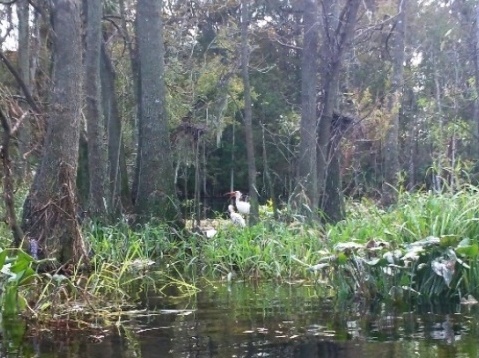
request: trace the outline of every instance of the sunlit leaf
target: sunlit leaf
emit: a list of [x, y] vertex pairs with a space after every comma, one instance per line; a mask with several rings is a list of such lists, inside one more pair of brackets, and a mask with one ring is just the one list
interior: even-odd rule
[[479, 246], [477, 243], [470, 245], [465, 245], [459, 246], [456, 248], [456, 252], [464, 257], [471, 258], [475, 258], [478, 256], [479, 252]]

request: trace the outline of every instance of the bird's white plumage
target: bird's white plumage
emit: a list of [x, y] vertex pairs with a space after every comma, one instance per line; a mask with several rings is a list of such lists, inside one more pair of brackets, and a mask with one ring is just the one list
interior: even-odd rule
[[245, 227], [246, 225], [246, 223], [244, 219], [239, 213], [235, 212], [235, 210], [233, 205], [229, 205], [228, 208], [229, 214], [231, 219], [233, 223], [234, 224], [238, 226]]
[[235, 201], [236, 207], [238, 211], [240, 214], [249, 215], [250, 211], [250, 203], [241, 200], [242, 194], [240, 191], [236, 191], [234, 192], [236, 200]]

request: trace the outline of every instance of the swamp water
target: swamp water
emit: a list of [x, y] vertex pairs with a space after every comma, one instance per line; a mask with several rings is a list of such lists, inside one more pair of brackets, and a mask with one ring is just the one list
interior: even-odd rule
[[219, 283], [215, 286], [209, 286], [193, 297], [166, 300], [156, 295], [148, 295], [141, 300], [136, 314], [123, 317], [120, 327], [101, 333], [90, 334], [80, 330], [66, 334], [64, 326], [54, 330], [38, 330], [34, 332], [14, 324], [6, 325], [0, 343], [1, 357], [30, 357], [101, 358], [134, 357], [138, 358], [159, 357], [342, 357], [479, 357], [479, 307], [454, 306], [437, 308], [423, 306], [417, 312], [409, 312], [402, 309], [379, 307], [360, 307], [354, 303], [344, 307], [335, 307], [330, 300], [320, 298], [314, 287], [298, 285], [247, 284], [235, 282], [230, 285]]

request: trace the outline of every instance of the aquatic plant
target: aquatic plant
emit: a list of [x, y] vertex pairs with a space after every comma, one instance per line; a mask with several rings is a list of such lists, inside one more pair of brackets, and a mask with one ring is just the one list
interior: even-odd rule
[[37, 276], [32, 267], [33, 258], [21, 249], [6, 249], [0, 251], [0, 304], [2, 316], [6, 317], [15, 315], [23, 310], [27, 306], [26, 297], [22, 293], [21, 288], [32, 282]]
[[467, 238], [459, 241], [453, 237], [444, 237], [440, 238], [431, 236], [409, 244], [393, 245], [383, 241], [372, 240], [364, 244], [360, 244], [355, 242], [341, 243], [335, 246], [334, 250], [310, 267], [311, 272], [322, 272], [333, 286], [338, 288], [338, 295], [345, 297], [355, 297], [366, 300], [385, 299], [400, 302], [408, 299], [421, 300], [460, 298], [470, 294], [477, 295], [479, 291], [479, 280], [477, 276], [477, 261], [479, 250], [479, 244]]
[[311, 265], [312, 272], [321, 269], [338, 292], [338, 296], [345, 297], [357, 296], [366, 299], [388, 298], [394, 300], [402, 300], [408, 297], [418, 299], [459, 299], [469, 294], [479, 295], [478, 257], [479, 217], [479, 198], [475, 187], [466, 187], [461, 191], [438, 194], [432, 193], [401, 193], [397, 206], [386, 211], [368, 203], [352, 203], [348, 219], [328, 229], [328, 235], [331, 245], [323, 258]]

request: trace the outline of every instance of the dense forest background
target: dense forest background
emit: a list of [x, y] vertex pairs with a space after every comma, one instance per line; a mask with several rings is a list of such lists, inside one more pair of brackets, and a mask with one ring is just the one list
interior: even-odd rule
[[[7, 202], [16, 189], [31, 187], [23, 209], [22, 226], [23, 232], [38, 232], [42, 226], [51, 228], [70, 217], [63, 214], [84, 211], [107, 222], [126, 216], [140, 222], [156, 218], [162, 221], [211, 216], [214, 211], [224, 211], [228, 202], [223, 194], [234, 189], [249, 194], [252, 204], [252, 223], [257, 215], [257, 205], [268, 201], [277, 209], [287, 207], [311, 219], [337, 221], [343, 219], [345, 198], [374, 199], [380, 206], [394, 204], [398, 190], [452, 190], [466, 180], [476, 182], [479, 153], [479, 3], [474, 0], [217, 0], [165, 1], [145, 0], [55, 0], [51, 1], [15, 0], [2, 2], [0, 10], [0, 36], [2, 65], [0, 69], [0, 103], [3, 131], [4, 191]], [[56, 202], [61, 211], [45, 205]], [[55, 234], [65, 235], [64, 227]]]

